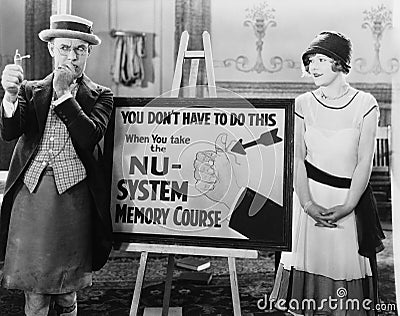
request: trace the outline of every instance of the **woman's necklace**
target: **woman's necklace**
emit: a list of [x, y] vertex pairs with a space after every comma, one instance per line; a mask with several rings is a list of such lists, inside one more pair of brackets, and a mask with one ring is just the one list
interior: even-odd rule
[[332, 97], [325, 95], [325, 94], [321, 88], [320, 92], [321, 90], [321, 98], [324, 100], [337, 100], [345, 96], [350, 90], [350, 86], [348, 85], [346, 85], [346, 87], [343, 93], [338, 96], [334, 97]]

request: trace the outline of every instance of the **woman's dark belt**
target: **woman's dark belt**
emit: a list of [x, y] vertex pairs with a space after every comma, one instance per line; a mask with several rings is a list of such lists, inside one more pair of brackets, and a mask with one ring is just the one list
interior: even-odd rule
[[337, 177], [339, 176], [332, 175], [316, 167], [307, 161], [305, 161], [305, 165], [307, 173], [307, 177], [315, 181], [331, 186], [339, 188], [350, 188], [351, 182], [351, 178]]
[[[358, 236], [359, 254], [366, 257], [370, 257], [383, 250], [384, 248], [383, 244], [381, 240], [385, 238], [378, 215], [377, 205], [370, 185], [368, 185], [355, 208], [356, 223]], [[344, 178], [332, 175], [316, 167], [307, 161], [305, 161], [305, 165], [308, 178], [327, 185], [339, 188], [350, 188], [351, 182], [351, 178]]]

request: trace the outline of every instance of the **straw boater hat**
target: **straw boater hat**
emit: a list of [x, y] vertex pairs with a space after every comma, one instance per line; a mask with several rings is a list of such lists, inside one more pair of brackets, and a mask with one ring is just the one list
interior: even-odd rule
[[78, 16], [65, 14], [61, 14], [57, 15], [52, 15], [50, 18], [50, 29], [46, 29], [41, 31], [38, 35], [41, 40], [48, 42], [55, 37], [60, 38], [69, 38], [80, 39], [89, 43], [93, 45], [97, 45], [101, 43], [101, 41], [99, 37], [93, 34], [92, 28], [93, 22]]

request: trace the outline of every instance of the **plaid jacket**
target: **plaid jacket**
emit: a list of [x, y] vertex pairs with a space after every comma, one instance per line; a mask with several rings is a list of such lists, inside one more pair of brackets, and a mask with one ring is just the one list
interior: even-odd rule
[[[109, 193], [105, 179], [104, 171], [96, 155], [97, 151], [97, 145], [105, 133], [108, 122], [111, 115], [113, 104], [113, 96], [111, 90], [96, 84], [84, 75], [75, 98], [69, 98], [54, 108], [56, 114], [66, 126], [77, 154], [86, 169], [87, 182], [94, 201], [92, 233], [93, 242], [93, 270], [99, 270], [107, 261], [112, 245], [112, 233], [111, 218], [109, 208]], [[0, 106], [0, 130], [2, 139], [7, 141], [18, 139], [11, 161], [0, 214], [0, 260], [4, 259], [7, 241], [13, 194], [20, 184], [27, 167], [37, 150], [43, 135], [46, 121], [52, 98], [53, 92], [52, 86], [53, 74], [49, 74], [45, 79], [37, 81], [24, 81], [21, 86], [18, 98], [18, 107], [13, 117], [5, 118], [3, 112], [3, 106]]]

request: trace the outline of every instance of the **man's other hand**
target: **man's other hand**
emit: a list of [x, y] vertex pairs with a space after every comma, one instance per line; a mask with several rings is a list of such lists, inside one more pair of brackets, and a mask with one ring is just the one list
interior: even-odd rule
[[23, 70], [21, 66], [14, 64], [6, 65], [2, 73], [1, 83], [3, 88], [5, 92], [4, 98], [9, 102], [14, 103], [17, 99], [18, 92], [22, 82], [24, 78], [23, 74]]
[[53, 87], [56, 93], [58, 98], [59, 98], [63, 95], [69, 92], [71, 92], [71, 84], [73, 83], [74, 77], [74, 72], [71, 65], [68, 64], [64, 64], [59, 66], [54, 70], [54, 74]]

